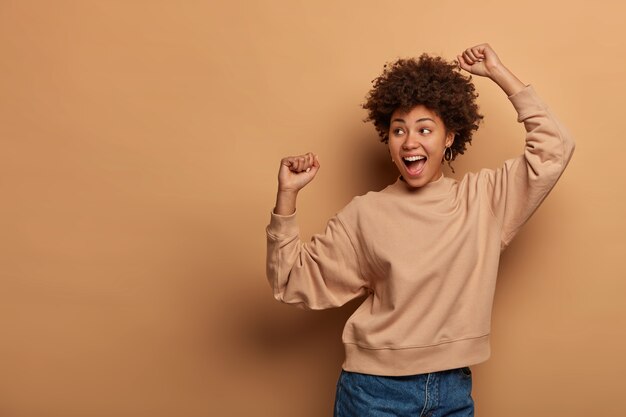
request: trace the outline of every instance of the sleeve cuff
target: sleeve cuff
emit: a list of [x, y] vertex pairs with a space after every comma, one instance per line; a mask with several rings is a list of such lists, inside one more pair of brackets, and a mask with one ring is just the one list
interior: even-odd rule
[[527, 85], [521, 90], [508, 97], [518, 114], [517, 122], [521, 122], [531, 115], [536, 113], [537, 110], [542, 110], [546, 109], [546, 105], [537, 94], [533, 86], [529, 84]]
[[273, 212], [272, 209], [271, 214], [270, 222], [267, 228], [267, 233], [276, 237], [280, 237], [295, 236], [299, 234], [299, 229], [296, 218], [296, 212], [290, 215], [279, 215]]

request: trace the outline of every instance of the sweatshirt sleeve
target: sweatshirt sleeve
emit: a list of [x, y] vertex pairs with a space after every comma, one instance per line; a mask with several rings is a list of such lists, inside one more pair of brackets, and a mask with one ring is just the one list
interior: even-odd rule
[[310, 242], [302, 242], [299, 235], [299, 228], [296, 221], [296, 213], [285, 217], [272, 212], [270, 222], [266, 229], [267, 241], [267, 254], [266, 271], [269, 282], [273, 290], [274, 298], [282, 302], [304, 309], [318, 310], [341, 306], [350, 300], [368, 292], [366, 283], [360, 271], [358, 255], [345, 226], [337, 214], [329, 220], [324, 233], [314, 235]]
[[524, 89], [508, 97], [518, 114], [517, 122], [523, 122], [526, 131], [525, 148], [522, 155], [506, 161], [503, 167], [496, 170], [482, 170], [483, 174], [486, 178], [486, 190], [491, 210], [500, 223], [501, 229], [501, 249], [504, 249], [539, 206], [555, 185], [572, 157], [575, 146], [574, 140], [536, 93], [532, 85], [527, 85]]

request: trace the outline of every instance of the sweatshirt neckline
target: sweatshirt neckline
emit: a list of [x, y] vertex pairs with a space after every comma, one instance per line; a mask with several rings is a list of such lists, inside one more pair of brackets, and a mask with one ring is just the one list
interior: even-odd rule
[[428, 183], [421, 187], [412, 187], [403, 180], [402, 176], [398, 176], [396, 182], [390, 185], [387, 189], [391, 192], [399, 194], [432, 196], [445, 195], [449, 194], [452, 185], [455, 181], [454, 179], [446, 177], [442, 173], [441, 177], [434, 181]]

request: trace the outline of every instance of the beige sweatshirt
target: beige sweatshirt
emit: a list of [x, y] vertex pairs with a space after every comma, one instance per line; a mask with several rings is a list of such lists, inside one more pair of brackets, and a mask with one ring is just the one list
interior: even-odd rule
[[342, 338], [346, 354], [343, 370], [378, 375], [406, 375], [438, 371], [477, 364], [490, 357], [490, 322], [500, 254], [552, 189], [572, 156], [574, 143], [570, 135], [537, 95], [531, 85], [509, 97], [527, 131], [524, 154], [506, 161], [500, 169], [485, 169], [464, 175], [460, 181], [445, 176], [420, 188], [412, 189], [400, 179], [382, 190], [356, 197], [330, 220], [324, 233], [313, 236], [309, 243], [300, 241], [296, 215], [280, 216], [272, 212], [267, 232], [267, 276], [277, 300], [308, 309], [324, 309], [339, 306], [358, 296], [367, 296], [345, 325]]

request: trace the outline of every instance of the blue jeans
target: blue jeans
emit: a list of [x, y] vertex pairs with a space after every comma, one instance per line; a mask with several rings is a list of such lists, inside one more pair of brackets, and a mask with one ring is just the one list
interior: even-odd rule
[[337, 385], [334, 413], [334, 417], [467, 417], [474, 417], [474, 402], [471, 396], [472, 386], [472, 375], [469, 367], [459, 368], [436, 372], [406, 376], [379, 376], [350, 372], [342, 370]]

